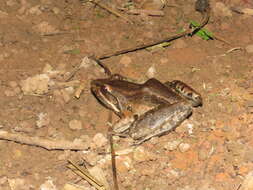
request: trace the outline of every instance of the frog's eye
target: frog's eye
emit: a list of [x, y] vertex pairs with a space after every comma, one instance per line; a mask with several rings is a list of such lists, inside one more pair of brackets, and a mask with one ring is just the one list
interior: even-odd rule
[[109, 85], [106, 85], [102, 86], [102, 89], [106, 92], [111, 92], [111, 87], [110, 89]]

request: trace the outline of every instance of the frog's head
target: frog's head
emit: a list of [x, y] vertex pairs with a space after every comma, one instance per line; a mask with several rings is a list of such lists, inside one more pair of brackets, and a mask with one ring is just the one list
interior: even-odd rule
[[115, 95], [114, 90], [110, 84], [110, 83], [109, 79], [96, 79], [98, 80], [93, 80], [91, 83], [91, 90], [93, 94], [99, 101], [99, 102], [107, 108], [110, 109], [120, 116], [121, 112], [120, 103], [118, 99], [116, 93]]

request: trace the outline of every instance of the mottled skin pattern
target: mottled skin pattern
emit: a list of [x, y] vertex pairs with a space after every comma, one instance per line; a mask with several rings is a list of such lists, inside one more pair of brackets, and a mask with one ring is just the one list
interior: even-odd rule
[[[119, 75], [113, 75], [106, 79], [98, 79], [91, 82], [91, 90], [102, 105], [111, 110], [121, 118], [114, 126], [114, 131], [117, 133], [126, 133], [136, 141], [137, 145], [153, 137], [162, 135], [170, 131], [179, 125], [184, 120], [192, 114], [192, 106], [194, 107], [202, 105], [202, 99], [199, 93], [186, 84], [181, 81], [175, 81], [163, 83], [153, 78], [142, 84], [133, 83], [124, 78]], [[130, 113], [132, 114], [125, 114]]]

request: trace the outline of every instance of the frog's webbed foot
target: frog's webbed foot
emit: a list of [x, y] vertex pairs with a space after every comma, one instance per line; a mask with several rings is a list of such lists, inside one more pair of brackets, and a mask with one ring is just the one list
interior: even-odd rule
[[140, 144], [149, 139], [156, 136], [160, 136], [164, 134], [165, 134], [174, 129], [182, 123], [185, 119], [191, 115], [192, 111], [192, 110], [191, 106], [187, 103], [183, 101], [183, 102], [176, 103], [168, 106], [169, 105], [161, 105], [154, 109], [149, 111], [133, 123], [132, 127], [130, 128], [129, 133], [132, 138], [136, 140], [135, 145], [136, 145]]
[[197, 107], [202, 105], [202, 99], [201, 95], [192, 88], [183, 82], [178, 80], [176, 80], [169, 82], [165, 82], [164, 85], [165, 85], [176, 92], [177, 93], [191, 102], [192, 106]]

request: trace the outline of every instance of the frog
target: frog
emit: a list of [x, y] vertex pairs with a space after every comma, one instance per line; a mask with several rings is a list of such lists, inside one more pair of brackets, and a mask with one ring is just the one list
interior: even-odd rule
[[193, 108], [194, 107], [202, 106], [202, 97], [197, 91], [185, 83], [179, 80], [168, 81], [163, 83], [155, 78], [151, 78], [143, 83], [138, 83], [132, 82], [128, 79], [118, 74], [113, 74], [106, 78], [91, 80], [91, 92], [102, 105], [116, 114], [120, 118], [114, 125], [114, 134], [124, 134], [131, 137], [136, 145], [140, 144], [152, 138], [152, 137], [161, 136], [168, 133], [177, 127], [192, 114]]

